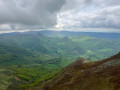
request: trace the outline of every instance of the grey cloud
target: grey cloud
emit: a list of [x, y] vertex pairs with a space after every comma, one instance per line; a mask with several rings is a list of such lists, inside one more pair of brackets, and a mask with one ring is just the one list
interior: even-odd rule
[[51, 27], [55, 25], [56, 25], [57, 17], [57, 12], [59, 12], [59, 11], [63, 5], [64, 3], [65, 5], [65, 0], [1, 0], [0, 3], [0, 24], [10, 24], [12, 29], [13, 29], [17, 26], [13, 26], [13, 24], [16, 25], [25, 27], [26, 24], [26, 28], [28, 26], [47, 27]]
[[[106, 0], [108, 1], [102, 0], [0, 0], [0, 29], [2, 26], [2, 29], [9, 29], [9, 27], [12, 29], [30, 29], [49, 28], [54, 27], [54, 25], [58, 24], [58, 27], [65, 29], [70, 28], [102, 28], [118, 29], [120, 32], [120, 1], [118, 0]], [[58, 14], [58, 19], [57, 17]]]

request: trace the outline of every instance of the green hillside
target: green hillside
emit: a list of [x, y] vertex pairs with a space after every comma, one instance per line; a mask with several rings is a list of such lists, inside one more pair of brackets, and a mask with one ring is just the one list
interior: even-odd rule
[[[95, 61], [103, 59], [111, 56], [119, 52], [120, 48], [120, 39], [113, 39], [99, 38], [91, 37], [83, 35], [79, 36], [69, 36], [67, 37], [63, 35], [58, 37], [54, 37], [42, 35], [43, 34], [38, 33], [38, 34], [25, 34], [5, 35], [1, 35], [0, 38], [0, 66], [11, 72], [9, 76], [6, 72], [6, 76], [13, 78], [14, 80], [8, 80], [9, 85], [7, 84], [8, 89], [13, 90], [13, 88], [28, 87], [35, 86], [42, 82], [46, 80], [48, 80], [58, 73], [61, 69], [62, 68], [68, 65], [81, 57], [88, 58], [87, 62], [90, 61]], [[0, 76], [4, 75], [2, 72]], [[7, 79], [2, 78], [5, 80]], [[2, 87], [0, 87], [0, 88], [4, 88]]]

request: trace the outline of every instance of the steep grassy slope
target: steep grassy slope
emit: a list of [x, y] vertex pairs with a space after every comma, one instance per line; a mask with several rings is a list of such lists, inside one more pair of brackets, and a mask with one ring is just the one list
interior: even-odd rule
[[109, 58], [105, 59], [104, 60], [91, 63], [83, 63], [84, 59], [81, 59], [73, 63], [67, 67], [65, 69], [62, 73], [55, 77], [54, 79], [44, 86], [43, 90], [120, 90], [120, 76], [119, 78], [120, 72], [120, 53], [118, 53], [118, 54]]

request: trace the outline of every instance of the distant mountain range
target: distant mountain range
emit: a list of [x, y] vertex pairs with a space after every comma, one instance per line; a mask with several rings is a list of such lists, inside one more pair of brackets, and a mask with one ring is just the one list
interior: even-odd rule
[[44, 31], [32, 31], [22, 32], [18, 32], [6, 33], [0, 34], [1, 35], [11, 35], [26, 34], [32, 34], [37, 35], [38, 33], [42, 35], [54, 37], [65, 37], [74, 36], [78, 36], [82, 35], [87, 36], [99, 38], [103, 38], [114, 39], [120, 39], [120, 33], [116, 33], [102, 32], [81, 32], [67, 31], [54, 31], [46, 30]]
[[83, 35], [93, 37], [100, 38], [104, 38], [115, 39], [120, 38], [120, 33], [111, 33], [97, 32], [81, 32], [67, 31], [41, 31], [42, 34], [47, 35], [51, 35], [60, 34], [66, 36], [78, 36]]

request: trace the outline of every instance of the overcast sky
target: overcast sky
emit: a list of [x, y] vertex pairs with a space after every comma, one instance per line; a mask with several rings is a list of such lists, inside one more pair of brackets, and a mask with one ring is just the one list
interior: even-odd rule
[[11, 32], [15, 31], [34, 30], [59, 30], [57, 31], [64, 30], [80, 31], [95, 32], [120, 32], [120, 0], [0, 0], [0, 32]]

